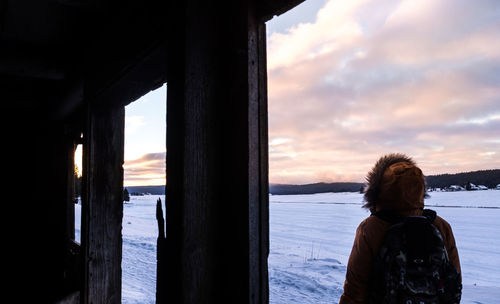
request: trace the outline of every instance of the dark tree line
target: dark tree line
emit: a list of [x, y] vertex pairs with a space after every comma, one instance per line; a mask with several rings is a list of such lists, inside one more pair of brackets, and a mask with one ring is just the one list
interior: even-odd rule
[[356, 192], [360, 191], [364, 187], [364, 183], [346, 182], [339, 182], [335, 183], [318, 183], [299, 185], [273, 184], [269, 186], [271, 194], [275, 195], [292, 194], [311, 194], [315, 193], [338, 192]]
[[[479, 185], [483, 185], [489, 188], [495, 188], [500, 182], [500, 169], [494, 169], [452, 174], [444, 174], [427, 176], [426, 179], [427, 187], [432, 188], [445, 188], [455, 184], [465, 188], [468, 186], [470, 190], [471, 184]], [[358, 192], [362, 193], [365, 185], [362, 183], [351, 183], [340, 182], [336, 183], [319, 183], [299, 185], [283, 184], [270, 184], [270, 193], [279, 195], [282, 194], [306, 194], [330, 192]]]
[[492, 170], [484, 170], [469, 172], [453, 174], [444, 174], [429, 176], [426, 177], [427, 186], [430, 188], [443, 188], [448, 187], [451, 185], [459, 185], [464, 187], [469, 186], [469, 188], [471, 183], [477, 185], [483, 185], [489, 188], [493, 188], [500, 183], [500, 169], [494, 169]]
[[124, 188], [123, 199], [123, 201], [129, 202], [130, 200], [130, 196], [129, 192], [127, 188]]

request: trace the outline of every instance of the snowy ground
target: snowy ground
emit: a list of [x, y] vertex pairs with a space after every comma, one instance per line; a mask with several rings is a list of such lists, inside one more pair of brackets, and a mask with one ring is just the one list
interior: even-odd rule
[[[337, 303], [341, 294], [348, 259], [357, 225], [369, 214], [361, 208], [362, 196], [357, 193], [327, 193], [310, 195], [270, 196], [270, 245], [269, 268], [270, 302], [275, 304], [296, 303]], [[462, 265], [464, 289], [462, 303], [498, 303], [500, 296], [500, 190], [465, 192], [430, 192], [431, 198], [426, 200], [426, 205], [434, 210], [451, 224], [453, 228]], [[155, 293], [156, 255], [156, 241], [157, 229], [155, 217], [155, 207], [157, 196], [132, 197], [132, 202], [124, 205], [123, 232], [123, 303], [154, 303]], [[77, 207], [77, 219], [81, 211]]]
[[[271, 220], [271, 250], [269, 258], [270, 290], [271, 303], [328, 303], [337, 302], [341, 294], [348, 259], [357, 225], [370, 214], [362, 208], [362, 195], [357, 193], [331, 193], [310, 195], [271, 196], [270, 212]], [[431, 198], [426, 200], [427, 207], [432, 208], [452, 225], [461, 261], [464, 288], [462, 303], [498, 303], [500, 298], [500, 191], [490, 190], [469, 192], [430, 192]]]

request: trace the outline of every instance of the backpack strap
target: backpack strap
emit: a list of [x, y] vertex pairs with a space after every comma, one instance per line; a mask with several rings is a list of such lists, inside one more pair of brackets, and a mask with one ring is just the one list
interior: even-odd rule
[[436, 211], [435, 211], [431, 209], [424, 209], [423, 212], [423, 216], [427, 217], [428, 220], [432, 223], [433, 223], [437, 215]]

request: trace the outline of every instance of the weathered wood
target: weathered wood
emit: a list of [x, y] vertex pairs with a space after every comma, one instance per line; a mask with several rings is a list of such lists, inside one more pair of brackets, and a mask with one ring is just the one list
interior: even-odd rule
[[158, 224], [158, 239], [162, 240], [165, 239], [165, 234], [164, 230], [165, 228], [162, 205], [162, 204], [160, 197], [157, 201], [156, 210], [156, 217]]
[[82, 247], [83, 253], [84, 283], [82, 295], [82, 303], [121, 303], [121, 266], [122, 248], [123, 186], [124, 113], [124, 107], [96, 110], [89, 104], [86, 130], [84, 134], [84, 166], [83, 175], [84, 185], [82, 205]]
[[249, 156], [249, 229], [250, 243], [249, 247], [250, 269], [250, 303], [268, 303], [268, 280], [267, 261], [269, 250], [269, 241], [268, 234], [269, 230], [268, 187], [268, 168], [267, 93], [266, 39], [266, 29], [264, 23], [257, 21], [254, 11], [250, 10], [248, 44], [248, 80], [249, 110], [248, 114], [249, 132], [248, 150]]
[[158, 224], [157, 252], [157, 260], [156, 291], [156, 302], [161, 303], [165, 302], [166, 296], [164, 290], [160, 287], [165, 284], [165, 275], [166, 275], [164, 267], [165, 249], [166, 251], [165, 226], [162, 204], [161, 199], [157, 200], [156, 216]]
[[253, 2], [224, 4], [225, 10], [220, 5], [193, 0], [173, 9], [171, 32], [169, 38], [169, 60], [167, 128], [167, 164], [168, 180], [166, 200], [166, 222], [167, 258], [165, 268], [167, 279], [164, 285], [157, 287], [164, 289], [170, 303], [267, 303], [267, 254], [268, 250], [267, 227], [267, 158], [267, 135], [262, 137], [267, 131], [267, 109], [265, 94], [262, 90], [266, 81], [264, 28], [257, 18]]
[[267, 67], [266, 36], [266, 27], [265, 23], [260, 23], [257, 30], [258, 34], [258, 74], [259, 86], [258, 90], [259, 96], [259, 165], [260, 173], [259, 188], [260, 192], [259, 203], [259, 233], [260, 237], [259, 250], [260, 250], [259, 263], [260, 303], [269, 303], [269, 297], [268, 267], [269, 245], [269, 177], [269, 164], [268, 155], [269, 151], [268, 140], [268, 108], [267, 85]]
[[[24, 215], [24, 220], [10, 227], [14, 231], [6, 243], [17, 250], [10, 259], [13, 270], [7, 276], [17, 287], [38, 286], [43, 292], [33, 294], [38, 302], [52, 302], [73, 289], [76, 281], [82, 280], [82, 303], [119, 303], [121, 293], [121, 244], [123, 136], [123, 108], [115, 109], [163, 84], [168, 72], [168, 129], [167, 246], [160, 255], [167, 263], [158, 266], [169, 275], [160, 287], [170, 303], [247, 302], [267, 302], [268, 209], [267, 192], [267, 112], [265, 53], [265, 26], [262, 22], [298, 4], [303, 0], [208, 1], [190, 0], [165, 2], [149, 1], [104, 2], [98, 6], [66, 1], [48, 6], [45, 0], [32, 7], [13, 1], [0, 7], [0, 15], [5, 16], [1, 62], [2, 108], [10, 117], [3, 119], [8, 158], [5, 171], [11, 181], [7, 185], [6, 203], [19, 200], [18, 192], [25, 194], [31, 211], [27, 213], [25, 204], [5, 204], [14, 210], [3, 214]], [[74, 233], [73, 206], [70, 201], [72, 182], [72, 142], [65, 132], [65, 125], [81, 129], [72, 116], [86, 115], [82, 109], [91, 99], [93, 103], [85, 118], [84, 177], [82, 233], [82, 277], [73, 269], [75, 257], [67, 254], [72, 247], [67, 243]], [[33, 187], [25, 185], [27, 175], [35, 182]], [[24, 241], [26, 236], [32, 237], [30, 244]], [[19, 257], [19, 252], [27, 253], [27, 257]]]

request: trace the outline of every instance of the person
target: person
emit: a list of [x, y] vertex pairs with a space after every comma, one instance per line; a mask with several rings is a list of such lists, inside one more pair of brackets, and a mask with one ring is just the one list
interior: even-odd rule
[[[370, 289], [370, 277], [374, 261], [382, 245], [385, 233], [392, 224], [373, 214], [379, 211], [388, 210], [402, 217], [411, 216], [422, 216], [424, 204], [424, 199], [427, 195], [425, 189], [425, 180], [422, 172], [411, 158], [403, 154], [393, 153], [381, 157], [367, 175], [367, 183], [364, 194], [365, 203], [363, 207], [369, 210], [372, 214], [360, 223], [356, 231], [355, 238], [348, 262], [344, 288], [339, 304], [358, 303], [367, 303]], [[460, 261], [451, 226], [442, 217], [436, 216], [433, 224], [441, 233], [450, 262], [456, 269], [461, 277]]]

